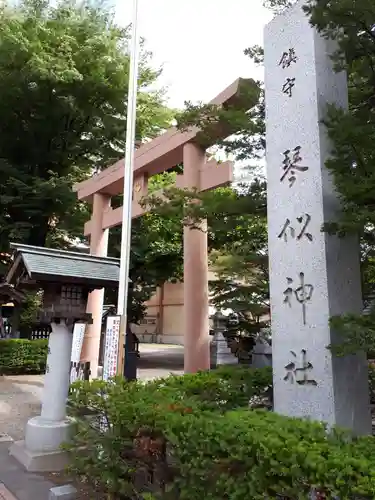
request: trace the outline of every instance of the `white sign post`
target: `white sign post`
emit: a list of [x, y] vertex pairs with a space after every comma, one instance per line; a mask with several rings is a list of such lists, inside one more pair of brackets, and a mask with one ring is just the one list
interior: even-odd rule
[[118, 348], [119, 342], [120, 316], [108, 316], [107, 320], [105, 340], [105, 345], [103, 369], [103, 380], [107, 380], [112, 377], [116, 376], [117, 368]]
[[71, 383], [75, 382], [78, 378], [78, 374], [79, 370], [78, 368], [80, 361], [81, 354], [83, 343], [86, 326], [86, 323], [75, 323], [73, 331], [73, 336], [71, 356], [71, 360], [70, 381]]
[[73, 331], [73, 340], [71, 358], [71, 362], [74, 363], [79, 363], [81, 355], [82, 348], [86, 325], [85, 323], [75, 323]]

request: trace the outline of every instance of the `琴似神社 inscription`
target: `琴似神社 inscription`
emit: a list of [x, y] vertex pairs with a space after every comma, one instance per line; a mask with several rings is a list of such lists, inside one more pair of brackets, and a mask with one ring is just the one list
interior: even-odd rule
[[291, 308], [293, 296], [295, 296], [296, 301], [302, 306], [302, 320], [304, 325], [306, 325], [306, 307], [307, 303], [311, 300], [314, 288], [312, 284], [306, 284], [304, 278], [304, 273], [300, 271], [299, 277], [299, 281], [296, 287], [292, 285], [294, 285], [294, 280], [291, 278], [286, 278], [288, 286], [284, 291], [284, 303], [290, 306]]
[[306, 237], [309, 241], [313, 241], [313, 237], [311, 233], [307, 232], [307, 228], [311, 220], [311, 217], [308, 213], [303, 215], [295, 218], [298, 224], [298, 231], [292, 223], [289, 218], [287, 218], [280, 233], [279, 232], [278, 238], [283, 238], [286, 243], [288, 240], [288, 235], [292, 239], [300, 240], [302, 237]]
[[298, 360], [297, 354], [293, 351], [289, 351], [294, 359], [285, 366], [286, 374], [284, 380], [292, 383], [296, 383], [300, 385], [311, 385], [316, 386], [317, 382], [313, 379], [311, 373], [313, 369], [313, 366], [311, 362], [307, 361], [307, 351], [304, 349], [301, 350], [300, 360]]
[[361, 433], [370, 431], [365, 359], [359, 355], [346, 359], [335, 359], [326, 347], [332, 343], [330, 321], [331, 316], [353, 312], [361, 313], [362, 307], [358, 244], [354, 239], [340, 239], [322, 232], [323, 223], [334, 219], [340, 211], [339, 202], [325, 166], [331, 147], [323, 122], [328, 103], [347, 108], [347, 93], [346, 74], [334, 72], [331, 56], [336, 47], [333, 41], [322, 38], [311, 25], [302, 8], [306, 1], [300, 1], [270, 22], [265, 31], [265, 80], [269, 257], [275, 411], [292, 416], [304, 416], [353, 429]]
[[307, 166], [300, 165], [300, 162], [302, 162], [301, 151], [301, 146], [297, 146], [292, 150], [287, 150], [282, 153], [284, 155], [283, 166], [283, 171], [282, 175], [280, 179], [281, 183], [287, 176], [289, 183], [289, 187], [293, 186], [296, 180], [296, 172], [306, 172], [309, 167]]

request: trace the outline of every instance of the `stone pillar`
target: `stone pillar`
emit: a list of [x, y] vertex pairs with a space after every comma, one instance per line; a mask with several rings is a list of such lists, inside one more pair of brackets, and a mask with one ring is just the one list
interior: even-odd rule
[[66, 415], [66, 401], [68, 394], [70, 382], [70, 367], [72, 347], [73, 335], [72, 329], [67, 327], [65, 323], [55, 324], [53, 322], [51, 326], [52, 330], [49, 338], [48, 347], [48, 352], [46, 372], [44, 380], [44, 386], [42, 404], [41, 418], [46, 420], [55, 421], [60, 421], [65, 419]]
[[[93, 378], [97, 377], [102, 322], [102, 316], [104, 296], [104, 288], [99, 290], [95, 290], [89, 294], [87, 306], [87, 313], [92, 313], [93, 324], [87, 326], [82, 347], [81, 362], [90, 362], [91, 373]], [[102, 229], [102, 223], [103, 213], [110, 209], [111, 200], [109, 196], [97, 192], [93, 197], [92, 230], [90, 237], [90, 254], [101, 257], [107, 256], [109, 231], [108, 229]]]
[[47, 364], [43, 390], [41, 415], [30, 419], [26, 424], [25, 441], [14, 442], [9, 452], [17, 459], [30, 471], [52, 471], [62, 469], [66, 464], [66, 456], [59, 447], [69, 439], [70, 422], [66, 417], [66, 404], [70, 382], [70, 361], [72, 345], [72, 328], [68, 327], [63, 321], [59, 324], [51, 323], [52, 330], [49, 338]]
[[[207, 222], [203, 221], [199, 229], [184, 228], [184, 369], [186, 373], [192, 373], [202, 370], [208, 370], [210, 366], [209, 308], [208, 277]], [[184, 184], [186, 188], [200, 188], [200, 172], [206, 160], [205, 151], [193, 143], [186, 143], [183, 152], [184, 176]]]
[[371, 433], [371, 424], [368, 401], [367, 365], [364, 354], [341, 358], [333, 357], [327, 346], [336, 339], [329, 325], [330, 317], [350, 312], [361, 313], [362, 307], [358, 241], [353, 238], [341, 239], [321, 231], [323, 222], [339, 218], [340, 208], [333, 184], [325, 165], [332, 147], [322, 122], [329, 102], [347, 108], [347, 89], [346, 74], [334, 72], [330, 56], [336, 47], [334, 42], [324, 39], [309, 25], [309, 20], [302, 11], [303, 0], [285, 13], [275, 18], [265, 29], [265, 93], [266, 107], [269, 253], [275, 410], [281, 414], [310, 418], [352, 429], [357, 433]]

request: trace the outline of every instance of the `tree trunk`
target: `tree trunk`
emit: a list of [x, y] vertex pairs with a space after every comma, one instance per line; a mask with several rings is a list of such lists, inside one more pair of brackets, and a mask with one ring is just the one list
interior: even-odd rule
[[39, 246], [43, 247], [45, 246], [48, 234], [50, 228], [49, 223], [49, 217], [40, 218], [32, 221], [32, 227], [30, 230], [29, 236], [27, 240], [27, 244], [35, 246]]

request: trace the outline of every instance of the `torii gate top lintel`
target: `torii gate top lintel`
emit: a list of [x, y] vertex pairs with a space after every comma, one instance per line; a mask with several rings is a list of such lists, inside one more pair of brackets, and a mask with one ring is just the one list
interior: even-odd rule
[[[195, 141], [200, 130], [196, 128], [186, 131], [181, 131], [173, 127], [160, 136], [147, 143], [143, 144], [137, 149], [135, 154], [134, 175], [135, 179], [138, 178], [149, 177], [167, 170], [182, 162], [184, 144]], [[78, 199], [92, 202], [93, 194], [100, 193], [112, 196], [119, 194], [123, 191], [124, 160], [122, 159], [113, 165], [90, 178], [74, 186]], [[241, 104], [241, 100], [243, 86], [253, 81], [239, 78], [213, 99], [210, 103], [218, 106], [223, 105]], [[218, 185], [223, 184], [222, 180]], [[228, 183], [232, 179], [227, 179]]]

